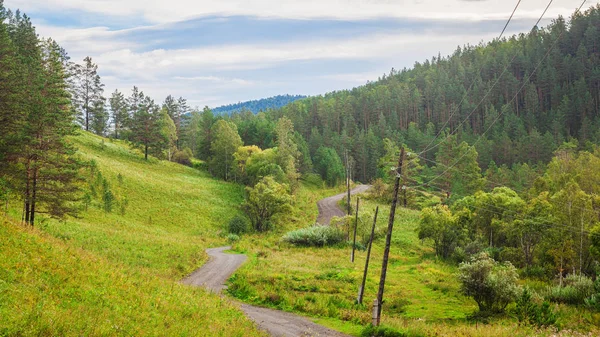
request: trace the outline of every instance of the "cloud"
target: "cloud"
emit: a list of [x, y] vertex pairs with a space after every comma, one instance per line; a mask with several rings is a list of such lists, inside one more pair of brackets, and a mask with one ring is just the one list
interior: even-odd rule
[[[126, 17], [145, 20], [150, 23], [174, 22], [197, 17], [212, 16], [232, 16], [237, 15], [270, 18], [319, 19], [358, 20], [380, 18], [411, 18], [467, 20], [491, 20], [507, 18], [515, 5], [502, 0], [478, 1], [448, 0], [276, 0], [254, 0], [250, 3], [246, 0], [173, 0], [169, 1], [117, 0], [7, 0], [7, 6], [13, 8], [21, 8], [28, 12], [42, 12], [79, 11], [115, 17]], [[531, 18], [539, 16], [539, 9], [545, 7], [548, 1], [542, 0], [522, 2], [514, 18]], [[569, 15], [577, 5], [569, 0], [555, 0], [549, 13], [552, 17], [560, 14]]]

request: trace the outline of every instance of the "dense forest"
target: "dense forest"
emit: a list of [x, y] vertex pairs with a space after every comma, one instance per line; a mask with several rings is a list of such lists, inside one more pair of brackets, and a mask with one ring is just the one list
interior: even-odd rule
[[244, 110], [247, 110], [255, 114], [262, 111], [266, 111], [270, 109], [278, 109], [290, 103], [300, 99], [306, 98], [306, 96], [300, 95], [291, 95], [279, 95], [272, 97], [254, 100], [221, 106], [211, 109], [216, 114], [224, 114], [226, 115], [240, 112]]

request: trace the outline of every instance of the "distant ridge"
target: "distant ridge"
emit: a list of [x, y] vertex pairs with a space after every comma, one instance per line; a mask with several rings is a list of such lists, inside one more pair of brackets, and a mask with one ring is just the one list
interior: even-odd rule
[[290, 103], [300, 99], [307, 98], [307, 96], [299, 95], [277, 95], [277, 96], [255, 100], [248, 101], [239, 103], [221, 106], [211, 110], [216, 114], [230, 114], [244, 110], [248, 110], [255, 114], [261, 111], [264, 111], [270, 109], [277, 109], [282, 107]]

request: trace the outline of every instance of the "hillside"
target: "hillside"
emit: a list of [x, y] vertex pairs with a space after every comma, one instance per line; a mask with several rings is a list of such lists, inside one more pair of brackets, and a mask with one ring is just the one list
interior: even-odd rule
[[249, 111], [255, 114], [261, 111], [266, 111], [270, 109], [278, 109], [290, 103], [308, 97], [301, 95], [277, 95], [277, 96], [255, 100], [254, 100], [221, 106], [211, 109], [216, 114], [228, 115], [234, 113], [245, 111]]
[[[244, 336], [260, 334], [242, 313], [216, 296], [201, 290], [179, 285], [178, 281], [207, 260], [203, 249], [222, 241], [217, 235], [224, 222], [235, 215], [235, 205], [242, 201], [242, 191], [239, 186], [215, 180], [194, 169], [171, 163], [156, 160], [144, 161], [142, 155], [125, 144], [82, 132], [72, 139], [82, 157], [95, 162], [97, 168], [93, 176], [86, 176], [85, 190], [97, 189], [97, 197], [92, 197], [87, 211], [82, 211], [77, 219], [69, 218], [65, 221], [41, 219], [39, 227], [31, 230], [5, 221], [0, 228], [3, 239], [0, 244], [0, 268], [2, 275], [0, 283], [0, 335], [113, 335], [118, 334], [141, 335], [168, 335], [179, 334], [213, 336]], [[116, 205], [110, 213], [105, 212], [100, 192], [104, 183], [96, 184], [103, 177], [120, 205], [126, 205], [123, 210]], [[12, 222], [20, 218], [21, 203], [12, 202], [8, 211]]]
[[437, 144], [450, 132], [457, 134], [460, 141], [465, 140], [477, 149], [479, 166], [485, 171], [493, 160], [497, 166], [505, 165], [509, 168], [516, 163], [527, 163], [531, 165], [548, 162], [556, 148], [573, 137], [578, 140], [579, 147], [589, 149], [589, 144], [600, 144], [600, 50], [598, 46], [600, 21], [600, 6], [595, 6], [566, 20], [562, 16], [545, 28], [534, 28], [530, 33], [504, 38], [480, 45], [459, 47], [452, 55], [435, 57], [415, 63], [414, 67], [392, 71], [378, 80], [363, 86], [312, 97], [290, 104], [270, 115], [275, 120], [285, 116], [291, 119], [295, 128], [307, 143], [313, 161], [319, 146], [333, 147], [342, 159], [347, 149], [356, 163], [355, 178], [364, 183], [381, 175], [376, 164], [385, 153], [383, 139], [388, 138], [397, 144], [405, 144], [428, 160], [436, 160]]

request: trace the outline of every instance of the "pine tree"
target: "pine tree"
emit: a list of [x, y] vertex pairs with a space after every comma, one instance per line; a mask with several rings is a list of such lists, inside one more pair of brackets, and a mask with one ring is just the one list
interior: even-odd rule
[[131, 126], [131, 139], [134, 144], [143, 147], [144, 159], [148, 159], [149, 150], [155, 150], [156, 148], [160, 148], [161, 137], [160, 132], [160, 108], [149, 97], [145, 97], [140, 103], [138, 108], [132, 117]]
[[128, 111], [127, 103], [125, 98], [123, 94], [116, 89], [112, 94], [109, 100], [112, 121], [114, 126], [115, 138], [119, 139], [123, 137], [123, 132], [127, 130], [127, 127], [130, 123], [130, 117]]
[[[76, 77], [75, 89], [73, 96], [76, 103], [76, 108], [79, 114], [78, 119], [80, 123], [86, 131], [90, 131], [90, 125], [94, 117], [94, 113], [105, 114], [99, 107], [104, 104], [105, 99], [103, 96], [104, 86], [101, 82], [100, 77], [97, 72], [97, 65], [93, 63], [91, 57], [87, 56], [84, 60], [84, 65], [75, 65], [75, 79]], [[103, 120], [100, 116], [97, 121]], [[106, 129], [101, 127], [98, 129]]]

